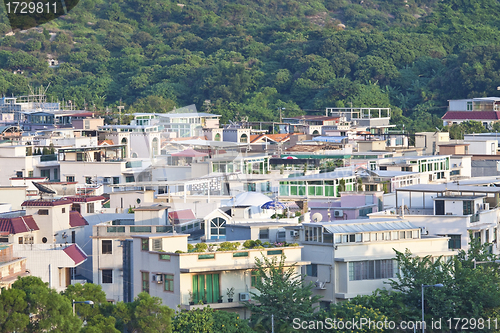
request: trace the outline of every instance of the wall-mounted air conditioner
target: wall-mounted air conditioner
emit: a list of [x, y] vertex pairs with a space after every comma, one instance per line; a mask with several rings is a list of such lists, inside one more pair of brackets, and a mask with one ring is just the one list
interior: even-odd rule
[[162, 283], [163, 281], [163, 275], [161, 274], [153, 274], [152, 277], [153, 282]]
[[250, 299], [250, 294], [248, 293], [239, 293], [239, 301], [249, 301]]
[[343, 210], [334, 210], [334, 217], [343, 217]]

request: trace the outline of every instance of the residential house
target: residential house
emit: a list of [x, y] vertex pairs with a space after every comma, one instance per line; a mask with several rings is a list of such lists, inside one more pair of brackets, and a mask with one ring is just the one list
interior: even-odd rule
[[[208, 305], [212, 308], [238, 313], [242, 318], [247, 319], [250, 314], [242, 302], [251, 300], [250, 291], [258, 293], [254, 286], [256, 277], [253, 272], [255, 267], [255, 259], [264, 256], [271, 258], [282, 255], [286, 256], [285, 267], [295, 267], [295, 272], [300, 273], [300, 267], [309, 263], [301, 260], [301, 246], [279, 247], [264, 249], [245, 249], [241, 247], [233, 251], [201, 252], [187, 252], [187, 235], [177, 234], [160, 234], [156, 235], [141, 235], [133, 236], [133, 294], [135, 298], [140, 292], [147, 292], [152, 296], [161, 297], [162, 303], [172, 308], [176, 308], [180, 305], [182, 309], [189, 310], [203, 307]], [[230, 302], [227, 291], [233, 287], [234, 295]], [[211, 244], [214, 249], [219, 244]], [[205, 301], [207, 305], [197, 303]]]

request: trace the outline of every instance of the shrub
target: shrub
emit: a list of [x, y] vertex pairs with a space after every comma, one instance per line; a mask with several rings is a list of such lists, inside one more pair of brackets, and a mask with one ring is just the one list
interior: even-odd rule
[[193, 253], [194, 252], [205, 252], [207, 250], [208, 246], [206, 243], [197, 243], [195, 246]]

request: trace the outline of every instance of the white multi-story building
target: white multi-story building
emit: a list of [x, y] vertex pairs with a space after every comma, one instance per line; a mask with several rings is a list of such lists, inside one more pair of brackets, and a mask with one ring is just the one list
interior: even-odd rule
[[287, 242], [297, 241], [303, 246], [302, 253], [302, 260], [311, 262], [303, 272], [306, 276], [306, 280], [315, 283], [314, 293], [323, 297], [321, 301], [325, 305], [352, 298], [358, 295], [369, 295], [378, 288], [388, 288], [387, 281], [395, 278], [398, 271], [397, 263], [394, 259], [396, 254], [394, 250], [401, 252], [410, 250], [413, 255], [422, 257], [429, 255], [433, 257], [446, 256], [454, 256], [455, 252], [448, 249], [448, 237], [422, 236], [420, 228], [404, 219], [395, 220], [378, 218], [367, 220], [346, 220], [341, 223], [304, 223], [300, 226], [294, 227], [287, 227]]

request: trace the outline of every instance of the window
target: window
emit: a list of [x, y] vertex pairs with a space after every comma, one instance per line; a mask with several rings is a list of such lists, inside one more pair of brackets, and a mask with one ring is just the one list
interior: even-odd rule
[[282, 254], [282, 250], [269, 250], [271, 251], [267, 251], [267, 255], [280, 255]]
[[306, 275], [309, 276], [313, 277], [317, 277], [317, 264], [311, 264], [306, 266]]
[[141, 272], [142, 280], [142, 291], [148, 293], [149, 293], [149, 272]]
[[467, 106], [466, 110], [469, 111], [473, 111], [473, 106], [472, 102], [467, 102]]
[[171, 257], [169, 254], [160, 254], [159, 257], [160, 260], [165, 260], [170, 261]]
[[28, 177], [33, 177], [34, 175], [34, 171], [28, 171]]
[[259, 232], [259, 239], [269, 239], [269, 229], [265, 228], [267, 229], [260, 229]]
[[84, 159], [84, 154], [82, 153], [77, 153], [77, 161], [83, 161]]
[[130, 228], [130, 232], [136, 232], [141, 233], [139, 232], [147, 233], [151, 233], [151, 227], [147, 226], [131, 226]]
[[62, 212], [64, 215], [65, 212], [65, 208], [62, 208]]
[[349, 262], [349, 281], [361, 280], [384, 279], [391, 278], [395, 277], [397, 270], [397, 263], [391, 259], [386, 260], [373, 260], [369, 261]]
[[195, 305], [201, 300], [207, 299], [205, 300], [209, 303], [213, 303], [217, 301], [221, 297], [220, 290], [219, 274], [204, 274], [200, 275], [192, 275], [192, 289]]
[[134, 180], [134, 176], [126, 176], [126, 182], [128, 183], [136, 181]]
[[102, 283], [113, 283], [113, 279], [112, 270], [110, 269], [106, 270], [102, 270]]
[[93, 213], [95, 212], [94, 207], [94, 203], [87, 203], [87, 213]]
[[75, 176], [66, 176], [66, 181], [69, 182], [75, 182]]
[[112, 240], [102, 240], [102, 254], [112, 254]]
[[198, 255], [198, 259], [200, 260], [201, 259], [215, 259], [215, 254], [200, 254], [202, 255]]
[[212, 240], [221, 239], [225, 239], [226, 237], [226, 222], [223, 218], [218, 217], [213, 219], [210, 222], [210, 230], [211, 238]]
[[147, 239], [141, 239], [141, 250], [145, 251], [149, 251], [149, 239], [145, 238]]
[[92, 177], [87, 177], [89, 176], [85, 177], [85, 183], [88, 184], [92, 184]]
[[448, 245], [449, 249], [460, 249], [461, 247], [461, 235], [448, 235], [446, 236], [450, 237]]
[[465, 200], [467, 201], [463, 201], [463, 215], [469, 215], [473, 214], [473, 201], [469, 200]]
[[73, 203], [71, 207], [71, 211], [76, 211], [80, 213], [81, 211], [81, 209], [80, 204], [74, 203]]
[[162, 251], [162, 239], [153, 239], [153, 245], [152, 243], [153, 249], [153, 251]]
[[38, 212], [39, 215], [49, 215], [49, 210], [47, 209], [39, 209]]
[[174, 275], [170, 274], [165, 274], [164, 277], [164, 291], [168, 291], [173, 292], [174, 290]]
[[119, 184], [120, 182], [120, 177], [113, 177], [113, 184]]
[[249, 252], [234, 252], [232, 256], [234, 257], [232, 258], [243, 257], [247, 257], [249, 256]]

